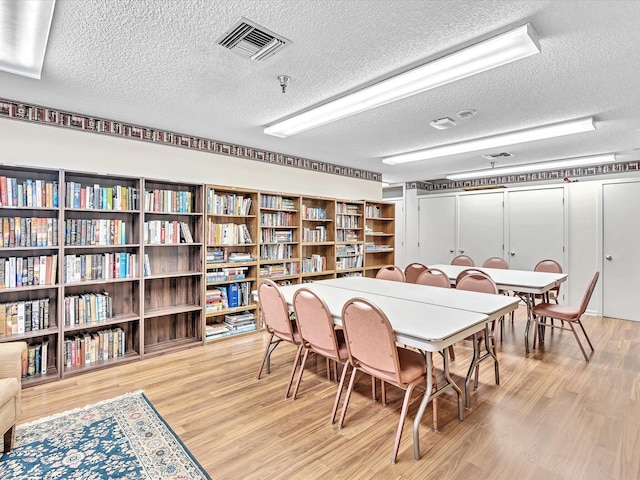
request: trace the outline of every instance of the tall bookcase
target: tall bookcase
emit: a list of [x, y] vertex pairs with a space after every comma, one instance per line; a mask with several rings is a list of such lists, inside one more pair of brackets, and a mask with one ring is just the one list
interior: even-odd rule
[[394, 255], [395, 237], [395, 205], [391, 203], [366, 201], [364, 206], [365, 216], [365, 259], [364, 263], [365, 271], [365, 275], [369, 277], [374, 277], [379, 269], [385, 265], [394, 264], [395, 259]]
[[353, 276], [362, 276], [364, 271], [364, 202], [337, 200], [336, 203], [335, 220], [336, 234], [335, 238], [336, 260], [336, 277]]
[[135, 178], [64, 171], [63, 212], [61, 229], [62, 245], [62, 265], [61, 276], [63, 287], [60, 317], [62, 325], [61, 365], [64, 377], [94, 369], [141, 358], [139, 334], [141, 329], [140, 304], [141, 279], [139, 266], [141, 257], [139, 194], [140, 190], [140, 178]]
[[143, 313], [144, 320], [141, 337], [143, 341], [143, 356], [150, 356], [203, 343], [204, 210], [204, 185], [143, 179], [144, 195], [143, 199], [144, 279]]
[[335, 276], [335, 199], [302, 196], [301, 201], [301, 213], [300, 218], [301, 234], [301, 275], [302, 281], [318, 280]]
[[257, 288], [258, 264], [258, 222], [256, 213], [258, 209], [258, 191], [207, 185], [206, 193], [206, 216], [207, 220], [206, 235], [205, 312], [205, 339], [211, 340], [255, 330], [257, 305], [251, 292]]
[[60, 267], [61, 191], [60, 170], [30, 169], [0, 165], [0, 210], [2, 234], [0, 241], [0, 342], [15, 341], [26, 341], [28, 345], [28, 358], [23, 360], [23, 385], [28, 386], [60, 379], [60, 356], [61, 340], [59, 311], [60, 299]]
[[270, 278], [280, 284], [291, 283], [300, 283], [300, 196], [275, 193], [260, 192], [259, 197], [260, 210], [259, 217], [259, 278]]

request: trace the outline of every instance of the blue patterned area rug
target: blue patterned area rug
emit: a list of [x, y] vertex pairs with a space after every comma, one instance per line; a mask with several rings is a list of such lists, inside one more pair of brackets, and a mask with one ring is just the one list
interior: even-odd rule
[[143, 393], [139, 391], [130, 393], [92, 405], [44, 418], [28, 424], [18, 425], [13, 450], [0, 458], [0, 479], [96, 479], [147, 479], [151, 480], [170, 479], [178, 480], [211, 478], [157, 412]]

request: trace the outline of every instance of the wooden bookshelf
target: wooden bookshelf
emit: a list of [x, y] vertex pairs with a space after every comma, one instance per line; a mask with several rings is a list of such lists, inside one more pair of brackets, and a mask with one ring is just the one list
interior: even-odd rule
[[303, 196], [301, 202], [300, 226], [301, 230], [301, 269], [300, 267], [302, 281], [309, 281], [335, 277], [335, 199]]
[[63, 378], [141, 358], [140, 332], [142, 327], [141, 313], [141, 242], [140, 231], [141, 221], [140, 204], [141, 178], [68, 171], [63, 171], [63, 209], [61, 234], [61, 277], [63, 286], [60, 307], [61, 328], [63, 341], [61, 345], [61, 372]]
[[374, 277], [379, 269], [386, 265], [394, 264], [395, 260], [394, 252], [395, 242], [395, 205], [391, 203], [366, 201], [364, 205], [365, 219], [365, 243], [364, 247], [365, 255], [364, 263], [365, 275], [369, 277]]
[[202, 344], [204, 325], [203, 307], [204, 239], [204, 186], [197, 184], [143, 179], [142, 211], [143, 219], [142, 226], [143, 252], [140, 270], [143, 276], [143, 290], [142, 305], [143, 317], [141, 337], [143, 358]]
[[206, 222], [205, 305], [205, 339], [209, 341], [257, 330], [257, 305], [251, 292], [257, 288], [258, 266], [258, 192], [254, 190], [246, 190], [208, 185], [206, 189]]
[[277, 193], [259, 192], [259, 278], [268, 278], [278, 283], [300, 283], [300, 197], [295, 195], [289, 195]]
[[362, 276], [364, 271], [364, 244], [365, 238], [364, 234], [365, 230], [364, 219], [364, 202], [360, 202], [343, 200], [336, 200], [335, 223], [336, 231], [335, 235], [336, 263], [336, 277], [353, 276]]
[[[28, 345], [29, 359], [23, 374], [23, 384], [31, 386], [60, 379], [60, 348], [59, 307], [61, 292], [59, 278], [60, 268], [61, 191], [61, 172], [57, 170], [18, 167], [0, 165], [0, 227], [3, 231], [0, 240], [0, 342], [25, 341]], [[40, 267], [41, 262], [45, 266], [44, 271]], [[55, 273], [50, 270], [55, 267]]]

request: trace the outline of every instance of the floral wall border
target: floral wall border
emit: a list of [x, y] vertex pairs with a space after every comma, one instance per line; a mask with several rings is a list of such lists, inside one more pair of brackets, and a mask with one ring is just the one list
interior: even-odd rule
[[0, 117], [89, 132], [184, 148], [211, 153], [225, 155], [319, 172], [360, 179], [381, 182], [383, 174], [375, 172], [337, 165], [253, 148], [239, 145], [136, 125], [132, 125], [117, 121], [81, 114], [0, 98]]
[[429, 191], [445, 191], [468, 188], [477, 188], [534, 182], [554, 181], [573, 182], [575, 177], [584, 177], [629, 172], [640, 173], [640, 161], [636, 160], [635, 161], [623, 162], [593, 166], [578, 167], [574, 168], [539, 172], [534, 172], [512, 175], [508, 175], [469, 180], [457, 181], [410, 182], [405, 184], [406, 189], [419, 189]]

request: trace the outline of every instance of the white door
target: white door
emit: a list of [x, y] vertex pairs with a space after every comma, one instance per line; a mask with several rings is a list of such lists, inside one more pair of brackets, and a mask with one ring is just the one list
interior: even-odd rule
[[455, 255], [456, 243], [456, 195], [449, 196], [425, 197], [418, 199], [419, 215], [419, 222], [418, 229], [419, 233], [418, 246], [419, 262], [426, 264], [449, 264]]
[[509, 262], [511, 269], [524, 270], [532, 270], [539, 261], [545, 259], [550, 259], [554, 260], [564, 267], [564, 187], [516, 191], [508, 191], [508, 254], [506, 258]]
[[406, 264], [405, 257], [405, 222], [404, 203], [404, 199], [394, 199], [389, 202], [395, 204], [395, 236], [394, 259], [394, 264], [402, 268], [404, 268]]
[[640, 233], [637, 220], [640, 216], [640, 183], [616, 183], [603, 185], [603, 253], [604, 257], [602, 261], [603, 316], [640, 321], [640, 310], [638, 302], [640, 295], [640, 284], [637, 279], [640, 271], [640, 248], [638, 248], [638, 240]]
[[504, 258], [504, 221], [503, 192], [498, 192], [466, 195], [459, 195], [458, 219], [458, 248], [456, 254], [464, 254], [470, 256], [474, 261], [476, 266], [481, 266], [486, 259], [495, 256]]

